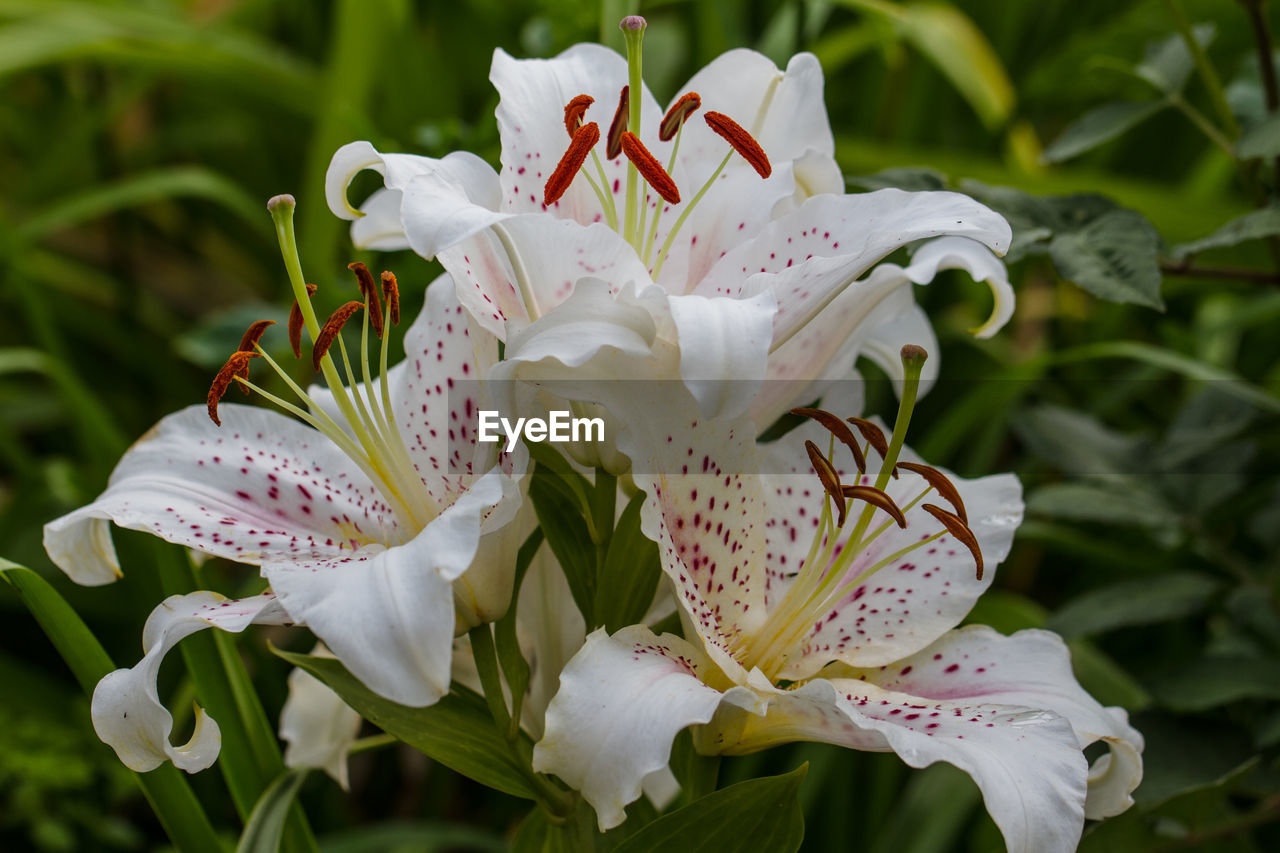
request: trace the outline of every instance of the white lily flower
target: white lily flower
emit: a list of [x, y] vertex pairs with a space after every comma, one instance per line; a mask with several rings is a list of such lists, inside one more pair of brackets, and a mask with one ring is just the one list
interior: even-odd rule
[[[362, 723], [362, 717], [347, 705], [332, 689], [303, 669], [296, 668], [288, 675], [288, 696], [282, 709], [279, 728], [280, 738], [287, 743], [283, 761], [288, 768], [321, 768], [345, 790], [349, 789], [347, 758], [351, 748], [358, 736]], [[332, 658], [332, 653], [322, 644], [317, 644], [311, 655]]]
[[[332, 392], [305, 392], [277, 368], [306, 408], [281, 400], [247, 381], [250, 350], [276, 365], [250, 335], [215, 382], [208, 407], [192, 407], [166, 417], [129, 450], [112, 473], [108, 488], [93, 503], [45, 525], [44, 543], [51, 559], [75, 581], [89, 586], [111, 582], [120, 575], [108, 523], [147, 532], [211, 555], [260, 566], [272, 593], [240, 602], [209, 603], [201, 592], [162, 603], [147, 625], [143, 663], [105, 678], [94, 695], [94, 724], [130, 768], [145, 771], [168, 756], [189, 772], [208, 766], [217, 755], [216, 726], [206, 719], [183, 760], [168, 746], [168, 712], [122, 716], [143, 694], [154, 704], [158, 660], [181, 636], [207, 626], [239, 631], [251, 621], [305, 625], [367, 686], [384, 697], [409, 706], [430, 706], [448, 691], [453, 636], [503, 615], [510, 600], [516, 538], [506, 528], [521, 508], [525, 450], [499, 455], [498, 445], [479, 443], [468, 423], [481, 402], [471, 389], [497, 357], [497, 340], [471, 327], [447, 277], [429, 287], [424, 310], [405, 335], [406, 361], [387, 371], [390, 330], [399, 313], [394, 276], [384, 275], [385, 308], [379, 308], [367, 270], [359, 269], [369, 316], [383, 319], [380, 376], [371, 380], [368, 356], [362, 357], [364, 383], [355, 382], [341, 337], [335, 339], [349, 378], [343, 384], [331, 355], [316, 351]], [[216, 406], [221, 392], [234, 381], [261, 393], [299, 418], [241, 405]], [[324, 342], [334, 319], [320, 332], [311, 313], [312, 338]], [[349, 315], [358, 303], [348, 303], [334, 317]]]
[[[707, 754], [742, 754], [796, 740], [828, 742], [862, 750], [894, 751], [914, 768], [945, 760], [972, 775], [1012, 853], [1066, 853], [1076, 847], [1084, 820], [1123, 812], [1141, 778], [1141, 738], [1120, 708], [1103, 708], [1075, 682], [1066, 646], [1053, 633], [1027, 630], [1006, 638], [983, 626], [955, 628], [991, 581], [994, 567], [1008, 552], [1023, 511], [1019, 482], [1009, 474], [966, 481], [925, 465], [901, 444], [919, 380], [918, 360], [908, 379], [899, 427], [890, 438], [872, 421], [850, 425], [825, 413], [812, 414], [832, 431], [810, 422], [771, 444], [757, 446], [750, 422], [699, 420], [695, 401], [650, 415], [651, 401], [611, 402], [631, 425], [626, 442], [637, 484], [647, 492], [643, 530], [656, 541], [680, 605], [685, 638], [634, 625], [610, 636], [596, 630], [562, 673], [560, 691], [548, 707], [545, 736], [535, 749], [533, 766], [577, 788], [596, 810], [602, 830], [619, 824], [647, 774], [667, 764], [674, 735], [692, 725], [696, 748]], [[1099, 739], [1111, 748], [1090, 770], [1082, 749]], [[833, 447], [854, 458], [853, 446], [866, 464], [831, 462]]]
[[[577, 45], [551, 60], [516, 60], [496, 50], [490, 76], [501, 97], [497, 117], [502, 142], [501, 173], [463, 151], [440, 159], [379, 152], [367, 142], [353, 142], [336, 152], [327, 175], [327, 195], [334, 214], [353, 219], [352, 237], [358, 246], [413, 249], [425, 258], [437, 257], [455, 279], [462, 302], [482, 326], [505, 340], [563, 303], [584, 276], [606, 280], [615, 294], [629, 283], [638, 294], [655, 285], [666, 295], [680, 353], [679, 375], [688, 381], [708, 377], [757, 386], [762, 378], [796, 380], [769, 384], [814, 398], [825, 380], [849, 376], [857, 353], [895, 352], [924, 321], [914, 305], [909, 284], [929, 282], [939, 269], [962, 268], [989, 284], [996, 299], [991, 318], [974, 331], [982, 338], [993, 334], [1010, 316], [1014, 297], [999, 259], [1010, 243], [1009, 225], [997, 214], [960, 193], [892, 190], [846, 196], [823, 103], [821, 69], [814, 55], [798, 54], [783, 71], [757, 52], [736, 49], [716, 59], [681, 88], [664, 120], [652, 96], [621, 56], [599, 45]], [[349, 181], [363, 168], [381, 172], [385, 185], [356, 211], [345, 198]], [[765, 427], [802, 398], [782, 400], [765, 393], [753, 402], [755, 421]], [[902, 245], [947, 237], [940, 246], [926, 242], [909, 267], [872, 268]], [[649, 178], [639, 210], [627, 200], [627, 183], [636, 171]], [[635, 133], [629, 150], [610, 145], [614, 125]], [[640, 90], [624, 110], [615, 111], [622, 86]], [[701, 97], [702, 116], [687, 111], [691, 93]], [[718, 410], [703, 399], [706, 413], [737, 414], [732, 409]], [[884, 359], [892, 374], [900, 368], [893, 358]]]

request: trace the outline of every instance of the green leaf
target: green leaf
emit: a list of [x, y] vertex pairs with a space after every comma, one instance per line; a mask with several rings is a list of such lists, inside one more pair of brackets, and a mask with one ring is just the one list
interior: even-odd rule
[[518, 727], [525, 693], [528, 687], [531, 672], [520, 648], [517, 633], [517, 617], [519, 594], [526, 574], [537, 551], [541, 546], [544, 538], [540, 529], [535, 529], [527, 538], [518, 551], [514, 578], [512, 599], [507, 613], [494, 624], [494, 634], [497, 656], [512, 697], [511, 717], [513, 724]]
[[1178, 619], [1200, 612], [1221, 586], [1213, 577], [1191, 572], [1173, 572], [1148, 578], [1129, 580], [1094, 589], [1070, 601], [1049, 619], [1048, 628], [1067, 638], [1101, 633], [1123, 627], [1152, 624]]
[[[1194, 61], [1185, 41], [1179, 33], [1148, 45], [1144, 60], [1134, 68], [1134, 74], [1166, 94], [1177, 94], [1186, 86], [1194, 67]], [[1193, 29], [1194, 37], [1202, 48], [1207, 47], [1214, 39], [1216, 32], [1212, 23], [1197, 24]]]
[[375, 725], [444, 765], [489, 787], [525, 799], [536, 799], [536, 794], [502, 737], [493, 727], [484, 701], [472, 693], [451, 692], [435, 705], [425, 708], [410, 708], [380, 697], [349, 673], [339, 661], [273, 649], [274, 653], [311, 674], [331, 688], [351, 707]]
[[1280, 156], [1280, 114], [1274, 114], [1244, 131], [1236, 143], [1236, 154], [1242, 160]]
[[206, 168], [195, 166], [179, 166], [159, 169], [127, 177], [113, 184], [96, 187], [55, 202], [29, 217], [15, 232], [16, 236], [26, 241], [36, 241], [55, 231], [129, 207], [184, 196], [202, 198], [219, 203], [238, 215], [250, 225], [266, 234], [264, 207], [230, 180]]
[[1245, 699], [1280, 699], [1280, 660], [1212, 656], [1188, 661], [1152, 681], [1150, 688], [1155, 699], [1166, 707], [1181, 711], [1202, 711]]
[[1100, 477], [1131, 473], [1141, 467], [1140, 441], [1113, 431], [1091, 415], [1058, 406], [1044, 405], [1026, 411], [1012, 422], [1018, 437], [1032, 452], [1064, 472], [1075, 476]]
[[1253, 760], [1254, 747], [1246, 736], [1222, 721], [1206, 725], [1205, 721], [1172, 717], [1164, 714], [1144, 713], [1134, 718], [1134, 726], [1144, 735], [1144, 779], [1133, 795], [1142, 808], [1152, 808], [1175, 797], [1225, 784], [1245, 765]]
[[1165, 101], [1144, 101], [1140, 102], [1114, 102], [1094, 108], [1069, 125], [1043, 153], [1042, 160], [1047, 163], [1060, 162], [1077, 156], [1119, 136], [1150, 118], [1168, 106]]
[[590, 502], [578, 505], [573, 497], [574, 487], [556, 472], [544, 467], [539, 463], [531, 479], [528, 494], [547, 542], [563, 569], [573, 597], [588, 626], [596, 625], [593, 612], [596, 586], [596, 563], [591, 534], [583, 512], [590, 513]]
[[954, 849], [955, 840], [980, 804], [980, 792], [969, 776], [954, 766], [939, 763], [913, 773], [895, 803], [893, 820], [887, 821], [868, 853], [942, 853]]
[[1146, 487], [1145, 480], [1124, 477], [1085, 482], [1056, 483], [1040, 487], [1030, 494], [1027, 501], [1028, 513], [1063, 519], [1097, 522], [1122, 526], [1135, 525], [1152, 528], [1167, 533], [1178, 524], [1178, 518], [1160, 496]]
[[891, 21], [897, 34], [928, 59], [948, 80], [956, 90], [969, 104], [988, 129], [998, 129], [1009, 119], [1016, 100], [1015, 90], [998, 55], [981, 31], [968, 16], [951, 5], [927, 0], [900, 4], [889, 3], [884, 0], [840, 0], [841, 5], [878, 15]]
[[[0, 557], [0, 577], [12, 587], [63, 658], [87, 696], [91, 696], [99, 680], [113, 670], [115, 666], [94, 635], [65, 600], [48, 582], [27, 568]], [[169, 838], [179, 849], [199, 853], [222, 853], [223, 849], [200, 803], [195, 797], [182, 772], [168, 762], [145, 774], [133, 774]]]
[[1112, 302], [1133, 303], [1163, 310], [1164, 304], [1159, 292], [1162, 279], [1157, 260], [1160, 240], [1154, 228], [1146, 218], [1134, 211], [1116, 210], [1104, 214], [1088, 223], [1077, 231], [1055, 235], [1049, 246], [1050, 254], [1060, 275], [1098, 297]]
[[597, 624], [602, 625], [611, 633], [623, 627], [640, 622], [652, 603], [661, 574], [661, 565], [657, 544], [645, 536], [641, 530], [640, 516], [645, 497], [644, 493], [637, 493], [630, 501], [620, 517], [610, 542], [602, 573], [598, 580], [595, 610]]
[[947, 185], [946, 176], [936, 170], [925, 167], [916, 168], [902, 167], [882, 170], [873, 174], [845, 177], [846, 185], [852, 188], [870, 191], [886, 188], [896, 188], [908, 191], [932, 191], [945, 189]]
[[1180, 260], [1207, 250], [1235, 246], [1241, 243], [1273, 236], [1280, 234], [1280, 207], [1267, 207], [1243, 215], [1227, 223], [1210, 235], [1201, 239], [1175, 246], [1170, 254], [1175, 259]]
[[305, 768], [284, 772], [268, 786], [257, 802], [237, 844], [236, 853], [274, 853], [279, 850], [286, 821], [297, 794], [309, 771]]
[[681, 809], [656, 819], [615, 848], [615, 853], [679, 850], [683, 853], [727, 853], [765, 851], [772, 853], [791, 853], [799, 848], [804, 836], [804, 823], [798, 797], [799, 789], [808, 768], [806, 764], [786, 774], [749, 780], [710, 794]]

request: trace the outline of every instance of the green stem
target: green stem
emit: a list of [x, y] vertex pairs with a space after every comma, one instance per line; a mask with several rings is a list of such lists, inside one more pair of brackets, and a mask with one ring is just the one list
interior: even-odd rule
[[1166, 0], [1166, 5], [1201, 77], [1227, 136], [1234, 140], [1239, 136], [1240, 128], [1228, 101], [1221, 81], [1214, 67], [1194, 34], [1193, 28], [1178, 0]]
[[1183, 114], [1212, 142], [1220, 148], [1230, 157], [1235, 158], [1235, 148], [1232, 142], [1198, 110], [1188, 102], [1179, 94], [1174, 93], [1168, 96], [1169, 103]]

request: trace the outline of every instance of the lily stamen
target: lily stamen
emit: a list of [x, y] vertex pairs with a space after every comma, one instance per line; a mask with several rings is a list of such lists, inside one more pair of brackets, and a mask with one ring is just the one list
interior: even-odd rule
[[624, 86], [621, 91], [618, 105], [608, 130], [606, 152], [607, 159], [614, 160], [622, 153], [622, 134], [628, 130], [629, 96], [629, 86]]
[[[301, 334], [304, 322], [302, 311], [296, 298], [291, 307], [288, 320], [288, 335], [291, 348], [296, 358], [301, 358]], [[308, 299], [316, 292], [317, 286], [308, 282], [305, 286]]]
[[674, 181], [659, 162], [649, 151], [635, 134], [625, 130], [621, 138], [621, 147], [623, 152], [640, 173], [647, 183], [666, 201], [671, 204], [678, 204], [681, 199]]
[[571, 140], [582, 123], [582, 119], [587, 109], [593, 104], [595, 99], [585, 94], [579, 94], [570, 100], [565, 107], [564, 114], [565, 127]]
[[549, 206], [559, 200], [567, 190], [584, 163], [587, 155], [599, 140], [600, 135], [598, 125], [594, 122], [581, 126], [575, 134], [569, 146], [545, 184], [543, 204]]
[[669, 141], [675, 137], [689, 117], [701, 107], [701, 99], [697, 92], [687, 92], [672, 105], [664, 116], [659, 127], [659, 138], [663, 141]]
[[726, 140], [741, 157], [748, 162], [762, 178], [767, 178], [771, 175], [772, 169], [768, 158], [763, 149], [748, 131], [728, 116], [715, 111], [708, 111], [704, 116], [704, 120], [712, 130]]
[[981, 580], [983, 576], [984, 564], [982, 554], [976, 538], [965, 522], [956, 515], [931, 504], [924, 504], [922, 508], [943, 524], [952, 535], [969, 549], [974, 557], [976, 565], [976, 579]]
[[238, 350], [232, 354], [216, 375], [210, 387], [207, 397], [207, 407], [209, 416], [216, 425], [221, 426], [221, 421], [218, 415], [218, 405], [225, 395], [231, 384], [241, 374], [247, 372], [250, 359], [257, 357], [257, 353]]
[[276, 325], [276, 321], [267, 319], [257, 321], [250, 325], [243, 335], [237, 350], [241, 351], [250, 352], [254, 351], [259, 341], [269, 326]]
[[379, 300], [378, 287], [371, 273], [365, 264], [359, 261], [348, 264], [348, 269], [354, 272], [357, 278], [360, 293], [365, 296], [368, 321], [372, 326], [375, 336], [381, 339], [383, 334], [383, 314]]
[[321, 329], [313, 344], [312, 360], [313, 366], [317, 371], [321, 370], [322, 361], [335, 341], [341, 342], [338, 336], [343, 326], [355, 312], [364, 308], [364, 303], [352, 300], [346, 303], [334, 311]]

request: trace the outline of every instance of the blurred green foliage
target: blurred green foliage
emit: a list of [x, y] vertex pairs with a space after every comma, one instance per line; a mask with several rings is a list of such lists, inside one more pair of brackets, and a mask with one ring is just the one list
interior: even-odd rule
[[[1279, 142], [1249, 11], [1280, 24], [1271, 4], [1214, 0], [955, 0], [661, 0], [640, 5], [650, 22], [645, 74], [661, 101], [706, 60], [733, 46], [755, 46], [779, 61], [804, 48], [822, 57], [839, 162], [857, 185], [956, 185], [985, 199], [1014, 221], [1020, 241], [1011, 260], [1019, 311], [996, 339], [976, 342], [964, 332], [987, 313], [985, 288], [954, 278], [917, 290], [941, 338], [943, 379], [919, 408], [912, 443], [927, 457], [967, 475], [1015, 469], [1028, 487], [1029, 515], [1011, 556], [971, 619], [1008, 631], [1046, 625], [1070, 638], [1080, 680], [1103, 701], [1127, 706], [1147, 739], [1147, 776], [1132, 811], [1087, 831], [1084, 851], [1262, 851], [1280, 848], [1280, 474], [1276, 392], [1280, 377], [1280, 220], [1273, 210]], [[151, 550], [121, 536], [126, 580], [107, 589], [78, 590], [57, 577], [40, 548], [40, 525], [95, 496], [122, 450], [164, 413], [201, 400], [211, 372], [250, 318], [278, 315], [288, 293], [263, 201], [281, 191], [297, 195], [304, 266], [319, 285], [339, 282], [353, 256], [343, 224], [326, 211], [321, 179], [333, 149], [352, 139], [436, 156], [465, 147], [496, 163], [495, 95], [486, 79], [494, 47], [522, 56], [550, 55], [580, 40], [617, 41], [613, 23], [635, 3], [524, 0], [417, 3], [399, 0], [0, 0], [0, 553], [51, 578], [119, 661], [136, 659], [141, 622], [160, 596]], [[0, 590], [0, 849], [143, 849], [164, 846], [165, 837], [107, 748], [96, 742], [70, 675], [14, 594]], [[893, 757], [804, 745], [724, 762], [721, 785], [810, 764], [800, 792], [807, 850], [996, 851], [1001, 844], [970, 780], [945, 765], [912, 772]], [[513, 836], [526, 808], [403, 749], [354, 758], [350, 796], [313, 773], [300, 795], [326, 850], [494, 849]], [[286, 668], [254, 633], [236, 640], [271, 717], [280, 710]], [[191, 780], [215, 825], [238, 833], [237, 815], [222, 780], [209, 772]], [[396, 270], [412, 305], [436, 270], [406, 254], [377, 261]], [[253, 584], [251, 571], [214, 561], [202, 570], [205, 583], [231, 593]], [[171, 698], [191, 689], [175, 664], [161, 685]], [[877, 388], [871, 406], [888, 411], [888, 390]]]

